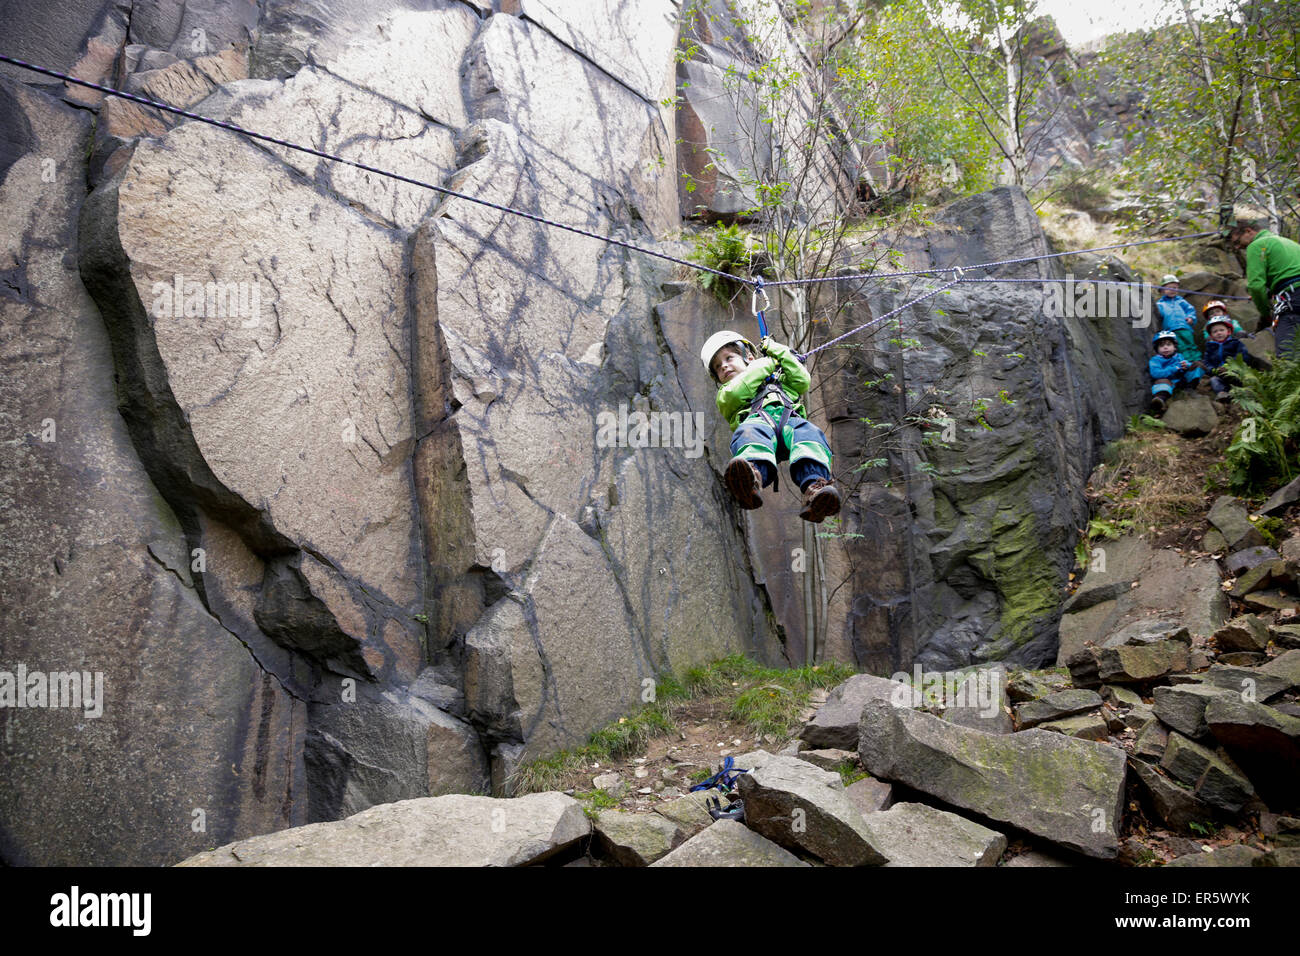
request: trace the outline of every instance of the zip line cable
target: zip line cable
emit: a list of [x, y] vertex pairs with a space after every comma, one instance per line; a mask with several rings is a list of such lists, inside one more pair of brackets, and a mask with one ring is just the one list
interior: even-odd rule
[[1219, 234], [1211, 231], [1175, 237], [1155, 238], [1086, 249], [1007, 259], [971, 265], [886, 273], [865, 273], [773, 281], [765, 284], [762, 279], [738, 276], [636, 244], [463, 193], [252, 130], [126, 92], [74, 77], [62, 72], [35, 65], [1, 53], [0, 61], [37, 73], [275, 145], [353, 167], [371, 173], [553, 227], [624, 248], [692, 269], [724, 277], [761, 293], [764, 287], [792, 286], [858, 279], [882, 279], [915, 276], [938, 276], [955, 272], [953, 280], [805, 353], [802, 359], [882, 322], [920, 302], [963, 282], [984, 281], [1018, 281], [1035, 282], [1052, 281], [1040, 279], [1004, 280], [965, 278], [962, 273], [972, 269], [990, 269], [1002, 266], [1149, 244], [1197, 239]]
[[753, 281], [629, 242], [549, 219], [541, 216], [409, 177], [241, 127], [237, 125], [194, 113], [133, 94], [103, 86], [0, 54], [0, 61], [141, 104], [272, 144], [350, 166], [372, 173], [527, 219], [539, 223], [568, 231], [678, 264], [752, 285]]

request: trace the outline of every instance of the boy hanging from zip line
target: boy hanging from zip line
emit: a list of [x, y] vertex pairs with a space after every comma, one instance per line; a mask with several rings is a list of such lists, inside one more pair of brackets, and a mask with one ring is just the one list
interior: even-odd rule
[[733, 455], [725, 471], [725, 484], [742, 509], [761, 507], [760, 489], [770, 484], [777, 490], [777, 462], [788, 459], [791, 478], [804, 494], [799, 518], [816, 524], [838, 513], [842, 503], [830, 475], [832, 454], [823, 431], [806, 419], [801, 399], [812, 381], [808, 372], [790, 349], [765, 336], [758, 350], [741, 334], [723, 330], [709, 337], [701, 350], [701, 359], [717, 386], [716, 407], [733, 430], [731, 448]]

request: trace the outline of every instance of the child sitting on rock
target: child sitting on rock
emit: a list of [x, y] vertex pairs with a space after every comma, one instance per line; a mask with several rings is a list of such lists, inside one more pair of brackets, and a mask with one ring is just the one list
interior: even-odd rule
[[733, 455], [724, 474], [727, 487], [742, 508], [753, 509], [761, 506], [760, 488], [777, 484], [777, 461], [789, 459], [791, 477], [803, 493], [802, 520], [817, 523], [838, 513], [842, 502], [829, 474], [832, 456], [823, 431], [806, 419], [804, 407], [797, 401], [810, 387], [810, 375], [790, 349], [767, 337], [762, 340], [761, 359], [753, 345], [736, 332], [724, 331], [710, 336], [701, 351], [701, 359], [718, 387], [716, 402], [719, 411], [733, 429], [731, 448]]
[[1208, 318], [1205, 328], [1207, 338], [1202, 358], [1196, 365], [1211, 375], [1210, 382], [1217, 401], [1226, 402], [1230, 400], [1229, 388], [1239, 383], [1224, 366], [1229, 358], [1240, 356], [1252, 368], [1268, 368], [1267, 364], [1251, 355], [1240, 340], [1232, 336], [1234, 323], [1223, 303], [1219, 301], [1214, 301], [1206, 305], [1205, 313]]
[[1156, 354], [1149, 359], [1148, 367], [1152, 380], [1152, 391], [1151, 409], [1157, 413], [1163, 413], [1175, 388], [1179, 385], [1191, 388], [1202, 375], [1202, 369], [1178, 354], [1178, 338], [1172, 330], [1157, 332], [1153, 339]]

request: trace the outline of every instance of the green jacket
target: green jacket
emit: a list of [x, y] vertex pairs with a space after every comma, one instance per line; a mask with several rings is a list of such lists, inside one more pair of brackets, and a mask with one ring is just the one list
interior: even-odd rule
[[1261, 230], [1246, 249], [1247, 283], [1251, 297], [1261, 316], [1267, 320], [1271, 315], [1270, 290], [1283, 280], [1300, 276], [1300, 244], [1274, 234], [1268, 230]]
[[[749, 407], [763, 382], [780, 367], [783, 371], [780, 381], [781, 388], [796, 406], [793, 412], [805, 418], [804, 408], [797, 400], [808, 390], [811, 381], [809, 373], [787, 346], [772, 342], [768, 347], [771, 357], [766, 355], [755, 360], [727, 384], [719, 386], [716, 397], [718, 410], [734, 430], [748, 414]], [[764, 406], [780, 406], [780, 401], [773, 396]]]

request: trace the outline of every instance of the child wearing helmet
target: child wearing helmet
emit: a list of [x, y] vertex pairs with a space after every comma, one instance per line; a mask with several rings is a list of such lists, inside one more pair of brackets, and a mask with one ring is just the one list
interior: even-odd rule
[[727, 487], [742, 508], [753, 509], [761, 506], [760, 488], [777, 484], [777, 462], [789, 459], [791, 477], [804, 494], [800, 518], [815, 524], [839, 512], [841, 501], [830, 475], [831, 452], [823, 432], [804, 417], [806, 413], [799, 399], [810, 387], [810, 375], [790, 349], [764, 337], [761, 352], [740, 334], [724, 330], [709, 337], [701, 351], [701, 359], [717, 386], [716, 407], [733, 430], [731, 445], [733, 456], [724, 473]]
[[1176, 350], [1181, 357], [1193, 363], [1200, 358], [1200, 352], [1195, 343], [1194, 324], [1197, 316], [1196, 309], [1180, 294], [1179, 283], [1176, 275], [1168, 274], [1162, 277], [1160, 289], [1161, 296], [1155, 303], [1161, 319], [1161, 330], [1175, 334]]
[[1159, 413], [1164, 411], [1175, 388], [1180, 384], [1191, 388], [1203, 373], [1197, 365], [1178, 354], [1178, 338], [1172, 330], [1165, 330], [1157, 333], [1152, 340], [1156, 353], [1149, 360], [1148, 367], [1152, 380], [1152, 410]]
[[1223, 303], [1216, 300], [1207, 304], [1205, 311], [1207, 318], [1205, 329], [1206, 339], [1203, 356], [1197, 364], [1211, 375], [1210, 382], [1218, 402], [1230, 401], [1229, 388], [1239, 383], [1225, 368], [1226, 360], [1238, 355], [1249, 365], [1256, 368], [1263, 368], [1268, 366], [1250, 354], [1241, 341], [1232, 336], [1234, 323]]

